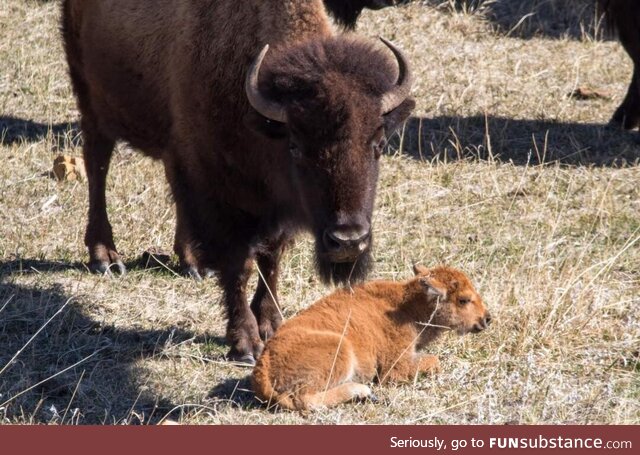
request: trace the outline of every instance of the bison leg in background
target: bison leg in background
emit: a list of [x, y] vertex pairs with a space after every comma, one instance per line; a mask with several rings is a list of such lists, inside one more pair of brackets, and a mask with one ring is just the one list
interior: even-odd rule
[[125, 274], [126, 269], [117, 252], [113, 239], [112, 228], [109, 222], [106, 207], [106, 180], [115, 142], [101, 133], [84, 118], [82, 125], [84, 141], [83, 153], [89, 189], [89, 219], [85, 237], [85, 243], [89, 250], [90, 260], [89, 268], [92, 272], [104, 274], [110, 272], [114, 266], [120, 274]]
[[174, 158], [179, 153], [166, 153], [163, 159], [165, 174], [170, 185], [175, 202], [177, 218], [174, 245], [174, 252], [178, 256], [183, 273], [199, 281], [203, 279], [201, 274], [209, 275], [209, 269], [203, 267], [200, 248], [203, 242], [195, 236], [191, 217], [194, 213], [198, 213], [198, 208], [192, 206], [193, 199], [189, 196], [193, 191], [189, 183], [190, 182], [179, 160]]
[[640, 126], [640, 64], [635, 64], [633, 78], [624, 101], [616, 111], [612, 118], [610, 125], [617, 126], [627, 129], [633, 129]]
[[287, 243], [285, 238], [278, 239], [278, 241], [268, 244], [265, 250], [257, 253], [257, 262], [259, 274], [258, 284], [251, 305], [251, 309], [258, 323], [260, 338], [265, 341], [272, 337], [283, 321], [278, 305], [277, 286], [279, 271], [279, 264]]
[[198, 281], [202, 281], [203, 277], [210, 278], [213, 274], [213, 270], [203, 266], [200, 259], [199, 242], [194, 237], [192, 228], [189, 224], [188, 217], [181, 204], [176, 204], [177, 218], [174, 246], [174, 251], [178, 257], [180, 262], [180, 266], [184, 274]]
[[185, 215], [179, 212], [181, 211], [179, 206], [177, 206], [177, 219], [174, 246], [174, 253], [178, 256], [180, 263], [180, 267], [184, 274], [199, 281], [203, 280], [198, 267], [196, 251], [193, 242], [189, 233], [190, 232], [189, 228], [185, 226]]
[[616, 111], [610, 123], [616, 126], [620, 126], [626, 129], [632, 129], [640, 126], [640, 5], [634, 0], [618, 0], [608, 2], [609, 8], [608, 13], [610, 21], [618, 31], [620, 40], [624, 48], [631, 58], [634, 64], [634, 71], [631, 83], [626, 96], [622, 104]]
[[228, 319], [226, 338], [231, 347], [227, 356], [230, 360], [253, 365], [262, 352], [264, 345], [260, 338], [257, 321], [247, 302], [246, 288], [253, 269], [253, 261], [248, 258], [242, 264], [232, 263], [226, 265], [220, 274], [220, 281], [224, 290], [224, 298]]

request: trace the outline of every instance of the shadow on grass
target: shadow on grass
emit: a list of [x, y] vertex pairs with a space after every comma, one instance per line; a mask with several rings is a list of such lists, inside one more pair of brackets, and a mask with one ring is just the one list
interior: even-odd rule
[[49, 137], [53, 138], [56, 148], [61, 149], [71, 146], [76, 146], [80, 144], [80, 140], [79, 127], [78, 123], [68, 123], [46, 124], [24, 119], [0, 115], [0, 143], [10, 145], [27, 142], [28, 143], [39, 142]]
[[263, 407], [257, 399], [251, 389], [250, 375], [240, 379], [231, 378], [223, 381], [215, 386], [208, 394], [208, 398], [228, 402], [235, 406], [245, 409], [254, 409]]
[[[55, 273], [69, 271], [83, 271], [90, 274], [89, 268], [87, 263], [74, 261], [70, 262], [51, 260], [45, 260], [25, 258], [17, 258], [10, 260], [0, 262], [0, 277], [7, 275], [21, 275], [47, 273]], [[138, 272], [143, 271], [152, 273], [156, 275], [170, 277], [184, 276], [178, 264], [169, 256], [163, 255], [158, 258], [150, 258], [146, 252], [142, 255], [125, 262], [125, 267], [128, 272]]]
[[562, 123], [549, 121], [525, 120], [488, 116], [456, 117], [451, 115], [433, 118], [411, 117], [402, 132], [392, 140], [388, 150], [401, 149], [403, 153], [420, 160], [438, 159], [444, 161], [467, 159], [489, 160], [494, 159], [519, 165], [559, 162], [563, 164], [577, 166], [610, 166], [633, 165], [640, 163], [640, 135], [636, 132], [628, 132], [609, 128], [599, 124]]
[[466, 12], [471, 14], [477, 12], [482, 14], [495, 28], [498, 33], [515, 38], [528, 39], [544, 37], [555, 39], [614, 39], [613, 34], [608, 32], [602, 14], [598, 9], [595, 0], [533, 0], [529, 1], [517, 0], [423, 0], [422, 3], [446, 11]]
[[140, 361], [163, 355], [164, 347], [191, 340], [210, 343], [222, 340], [205, 337], [197, 337], [191, 332], [179, 329], [153, 330], [125, 330], [104, 324], [85, 314], [86, 303], [65, 294], [59, 285], [44, 287], [28, 287], [0, 281], [0, 409], [0, 415], [14, 421], [37, 423], [65, 423], [96, 424], [107, 423], [150, 424], [157, 423], [169, 413], [174, 418], [179, 414], [171, 400], [160, 396], [145, 383], [146, 372], [138, 365]]
[[0, 262], [0, 276], [32, 274], [39, 273], [51, 273], [68, 271], [73, 270], [88, 270], [84, 263], [78, 262], [69, 262], [48, 260], [28, 259], [18, 259]]

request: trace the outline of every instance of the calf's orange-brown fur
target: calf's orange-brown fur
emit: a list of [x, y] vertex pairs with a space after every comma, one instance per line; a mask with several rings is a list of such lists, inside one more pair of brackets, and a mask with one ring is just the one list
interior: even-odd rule
[[350, 290], [340, 290], [322, 299], [284, 324], [268, 343], [253, 372], [252, 380], [255, 393], [260, 399], [287, 409], [302, 410], [334, 405], [351, 400], [371, 396], [371, 389], [365, 384], [375, 379], [381, 383], [411, 381], [417, 374], [438, 370], [439, 362], [436, 356], [420, 356], [417, 352], [447, 329], [455, 330], [460, 334], [479, 332], [486, 328], [491, 318], [481, 298], [466, 275], [461, 271], [447, 267], [428, 268], [415, 266], [416, 278], [403, 282], [376, 281], [357, 286]]

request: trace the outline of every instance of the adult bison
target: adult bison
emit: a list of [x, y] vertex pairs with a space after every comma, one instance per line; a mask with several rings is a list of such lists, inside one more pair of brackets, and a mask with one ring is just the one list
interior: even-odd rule
[[640, 126], [640, 0], [599, 0], [599, 4], [607, 16], [608, 21], [618, 32], [622, 44], [634, 63], [634, 71], [629, 89], [624, 100], [614, 114], [610, 124], [627, 129], [632, 129]]
[[405, 3], [410, 0], [324, 0], [326, 7], [339, 24], [348, 29], [353, 29], [360, 15], [365, 8], [376, 10], [395, 5]]
[[[113, 267], [125, 271], [116, 249], [106, 211], [105, 182], [115, 141], [124, 140], [153, 158], [162, 160], [177, 208], [175, 250], [183, 264], [195, 275], [217, 269], [228, 315], [227, 335], [230, 359], [252, 363], [281, 322], [275, 300], [279, 264], [284, 247], [297, 231], [308, 230], [315, 236], [317, 268], [325, 282], [343, 283], [365, 277], [372, 245], [371, 218], [378, 174], [378, 159], [386, 138], [407, 118], [415, 104], [409, 96], [412, 76], [405, 56], [390, 43], [384, 42], [390, 50], [349, 36], [334, 36], [322, 0], [223, 0], [198, 2], [163, 0], [65, 0], [63, 4], [63, 33], [71, 77], [81, 113], [90, 203], [85, 242], [89, 249], [91, 269], [103, 273]], [[255, 258], [262, 274], [250, 307], [245, 292]]]

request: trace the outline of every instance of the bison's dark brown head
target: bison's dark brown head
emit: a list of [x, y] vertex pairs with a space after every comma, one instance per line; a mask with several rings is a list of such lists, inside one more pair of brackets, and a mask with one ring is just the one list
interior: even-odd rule
[[392, 52], [355, 39], [342, 37], [323, 40], [275, 50], [263, 64], [268, 48], [264, 49], [252, 66], [247, 77], [246, 88], [248, 99], [259, 116], [253, 127], [288, 149], [288, 163], [275, 163], [276, 166], [288, 167], [305, 225], [315, 234], [317, 263], [322, 278], [328, 282], [344, 283], [363, 279], [369, 268], [372, 243], [372, 217], [378, 174], [378, 162], [387, 139], [409, 115], [415, 104], [409, 96], [412, 80], [409, 64], [400, 50], [385, 40]]
[[376, 10], [395, 5], [408, 2], [408, 0], [324, 0], [325, 5], [331, 14], [339, 24], [348, 29], [354, 29], [358, 18], [365, 8]]

